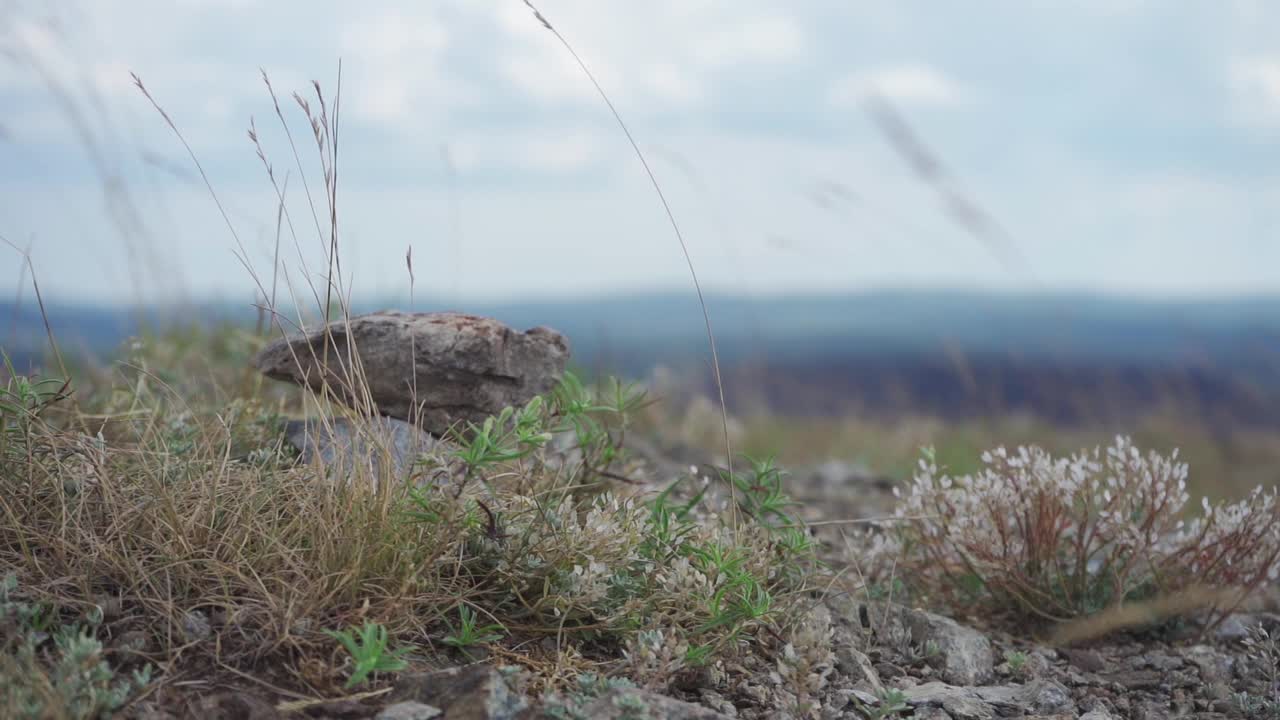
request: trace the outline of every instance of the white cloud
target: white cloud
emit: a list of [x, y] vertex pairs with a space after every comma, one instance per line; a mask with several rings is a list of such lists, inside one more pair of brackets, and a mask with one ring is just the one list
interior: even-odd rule
[[644, 76], [644, 86], [660, 99], [686, 105], [700, 100], [703, 95], [702, 87], [693, 74], [673, 63], [661, 63], [650, 66]]
[[[595, 100], [595, 94], [588, 80], [568, 55], [533, 52], [521, 55], [514, 55], [501, 59], [499, 66], [500, 72], [514, 87], [528, 96], [541, 102], [590, 101]], [[619, 82], [605, 83], [610, 92], [618, 92]]]
[[554, 176], [571, 175], [600, 165], [604, 158], [605, 146], [598, 131], [582, 127], [556, 128], [529, 130], [518, 133], [470, 133], [453, 139], [449, 144], [450, 157], [455, 166], [463, 175], [480, 172], [500, 172], [518, 169], [539, 175]]
[[[712, 73], [729, 74], [750, 70], [750, 66], [789, 63], [804, 55], [808, 41], [801, 25], [789, 15], [754, 11], [747, 5], [685, 0], [658, 0], [638, 6], [578, 2], [544, 8], [547, 16], [614, 99], [636, 111], [661, 111], [704, 101], [715, 86], [710, 77]], [[596, 103], [595, 91], [571, 57], [520, 3], [504, 3], [490, 8], [489, 19], [503, 49], [492, 57], [499, 73], [520, 91], [543, 104]]]
[[695, 52], [695, 57], [710, 67], [719, 68], [747, 63], [776, 63], [790, 61], [801, 55], [805, 42], [805, 36], [799, 25], [789, 17], [781, 16], [751, 18], [731, 23], [726, 27], [711, 27]]
[[518, 158], [522, 165], [532, 170], [553, 173], [573, 173], [587, 168], [598, 162], [601, 156], [599, 143], [594, 135], [581, 132], [573, 132], [563, 136], [532, 139], [523, 145]]
[[340, 47], [344, 55], [353, 54], [358, 56], [391, 60], [402, 59], [403, 54], [419, 52], [436, 54], [448, 46], [448, 37], [439, 21], [431, 17], [412, 17], [398, 12], [388, 11], [362, 19], [343, 29], [340, 41]]
[[439, 72], [441, 56], [449, 46], [449, 37], [442, 22], [431, 14], [415, 9], [412, 14], [393, 11], [385, 11], [359, 19], [342, 29], [338, 45], [347, 65], [353, 72], [352, 82], [348, 84], [353, 96], [352, 106], [357, 117], [383, 126], [408, 125], [422, 120], [428, 95], [438, 103], [444, 96], [453, 99], [456, 94], [448, 89]]
[[910, 63], [883, 67], [872, 70], [851, 73], [833, 83], [828, 92], [828, 101], [835, 106], [847, 106], [854, 105], [870, 97], [881, 97], [900, 104], [941, 107], [961, 104], [970, 99], [971, 93], [964, 87], [933, 66], [921, 63]]
[[1275, 57], [1234, 58], [1229, 64], [1228, 75], [1228, 85], [1233, 97], [1237, 114], [1247, 124], [1280, 124], [1280, 58]]

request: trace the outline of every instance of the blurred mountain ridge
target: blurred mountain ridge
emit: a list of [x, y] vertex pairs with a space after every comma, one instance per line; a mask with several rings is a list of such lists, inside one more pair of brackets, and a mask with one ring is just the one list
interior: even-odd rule
[[[727, 379], [738, 391], [731, 394], [785, 413], [897, 412], [911, 410], [951, 416], [1023, 411], [1070, 423], [1115, 414], [1167, 406], [1232, 422], [1280, 426], [1280, 296], [1210, 299], [1148, 300], [1068, 293], [1040, 294], [896, 290], [854, 294], [765, 297], [709, 294], [707, 302]], [[709, 354], [701, 310], [692, 292], [658, 292], [615, 296], [453, 304], [433, 298], [419, 299], [413, 310], [456, 310], [495, 317], [519, 329], [548, 324], [570, 337], [576, 365], [586, 370], [644, 377], [659, 365], [693, 376], [701, 386], [709, 381]], [[64, 352], [106, 359], [127, 338], [147, 328], [228, 324], [253, 327], [259, 311], [245, 303], [213, 302], [149, 307], [48, 303], [49, 322]], [[20, 368], [36, 365], [48, 346], [36, 303], [0, 303], [0, 344]], [[408, 305], [386, 298], [357, 304], [356, 313]]]

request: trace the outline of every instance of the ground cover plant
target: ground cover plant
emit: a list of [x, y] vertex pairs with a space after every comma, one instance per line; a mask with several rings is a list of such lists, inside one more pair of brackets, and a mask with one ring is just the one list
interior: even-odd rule
[[[152, 663], [161, 682], [188, 681], [209, 668], [228, 676], [274, 667], [273, 680], [309, 697], [335, 695], [387, 679], [413, 664], [465, 662], [476, 653], [529, 667], [547, 690], [589, 671], [659, 688], [740, 654], [772, 656], [805, 612], [822, 569], [801, 525], [788, 512], [777, 469], [763, 462], [733, 477], [739, 512], [727, 512], [727, 489], [709, 490], [712, 478], [687, 476], [646, 497], [619, 495], [614, 477], [630, 472], [624, 440], [629, 414], [646, 401], [638, 389], [617, 382], [589, 388], [569, 375], [556, 392], [457, 433], [453, 448], [421, 457], [408, 483], [358, 468], [346, 478], [321, 463], [299, 464], [280, 434], [284, 412], [301, 412], [304, 396], [262, 392], [263, 381], [228, 363], [195, 383], [222, 389], [203, 398], [187, 393], [182, 373], [205, 363], [203, 343], [185, 342], [180, 352], [160, 338], [136, 344], [130, 361], [99, 387], [85, 381], [75, 402], [49, 394], [4, 406], [6, 462], [0, 474], [0, 564], [16, 572], [15, 602], [40, 603], [57, 617], [102, 613], [92, 633], [126, 674]], [[59, 383], [16, 377], [9, 381], [12, 395]], [[8, 661], [36, 662], [16, 635], [12, 637]], [[323, 412], [351, 415], [351, 410], [330, 404]]]
[[1280, 577], [1280, 510], [1275, 489], [1256, 488], [1248, 497], [1235, 503], [1201, 501], [1201, 513], [1188, 516], [1187, 466], [1173, 454], [1143, 453], [1126, 438], [1118, 437], [1110, 447], [1058, 458], [1037, 447], [1000, 448], [983, 454], [980, 472], [954, 476], [940, 468], [932, 450], [925, 450], [915, 477], [896, 508], [897, 521], [878, 537], [875, 553], [920, 592], [957, 608], [972, 605], [1041, 625], [1095, 615], [1118, 605], [1206, 590], [1210, 627], [1231, 612], [1252, 592]]

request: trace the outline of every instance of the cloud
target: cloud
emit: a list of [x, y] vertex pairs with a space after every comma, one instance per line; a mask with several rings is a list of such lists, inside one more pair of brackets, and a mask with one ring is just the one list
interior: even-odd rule
[[381, 126], [405, 126], [423, 118], [429, 99], [438, 103], [445, 97], [455, 99], [459, 94], [444, 81], [439, 71], [443, 54], [449, 47], [450, 39], [440, 20], [426, 11], [415, 8], [412, 12], [383, 11], [359, 18], [342, 29], [338, 45], [346, 65], [352, 72], [352, 82], [346, 86], [351, 89], [354, 112], [361, 119]]
[[660, 99], [684, 105], [699, 101], [703, 96], [703, 89], [699, 81], [691, 74], [674, 63], [660, 63], [650, 66], [644, 74], [643, 82], [646, 88]]
[[1228, 86], [1232, 94], [1237, 115], [1247, 125], [1280, 125], [1280, 57], [1260, 57], [1235, 58], [1230, 61], [1228, 71]]
[[776, 15], [748, 19], [732, 23], [720, 28], [710, 28], [705, 39], [695, 51], [695, 58], [714, 69], [750, 63], [776, 63], [790, 61], [801, 55], [805, 44], [805, 36], [799, 25], [792, 18]]
[[943, 107], [956, 106], [968, 101], [973, 95], [967, 89], [931, 65], [920, 63], [908, 63], [883, 67], [874, 70], [851, 73], [833, 83], [828, 92], [828, 101], [833, 105], [840, 107], [855, 105], [868, 98], [878, 96], [903, 105]]
[[[880, 4], [746, 0], [653, 0], [649, 3], [537, 0], [542, 10], [592, 69], [641, 144], [690, 158], [688, 173], [668, 163], [656, 170], [714, 281], [719, 235], [732, 237], [746, 278], [724, 276], [720, 285], [839, 289], [893, 280], [995, 283], [1003, 272], [948, 223], [870, 126], [831, 110], [877, 94], [900, 105], [965, 186], [1016, 234], [1048, 285], [1095, 284], [1121, 290], [1139, 282], [1122, 266], [1104, 277], [1099, 267], [1118, 246], [1153, 266], [1143, 277], [1166, 290], [1275, 281], [1272, 234], [1280, 209], [1273, 192], [1278, 171], [1250, 134], [1280, 127], [1280, 59], [1266, 30], [1280, 20], [1280, 6], [1264, 0], [1240, 0], [1197, 9], [1152, 2], [1007, 3], [973, 7], [914, 0]], [[317, 78], [332, 100], [336, 60], [343, 59], [343, 199], [349, 231], [365, 240], [366, 265], [399, 277], [405, 238], [450, 225], [451, 204], [477, 259], [476, 287], [578, 289], [584, 272], [554, 266], [536, 243], [512, 250], [512, 238], [532, 235], [567, 252], [588, 250], [619, 274], [591, 279], [619, 288], [685, 281], [679, 255], [654, 238], [669, 232], [630, 150], [586, 76], [519, 0], [384, 2], [371, 9], [332, 0], [316, 0], [306, 7], [258, 0], [136, 0], [128, 13], [96, 0], [70, 0], [55, 25], [40, 10], [0, 17], [0, 51], [23, 46], [74, 93], [120, 163], [119, 176], [158, 206], [187, 185], [149, 179], [157, 158], [190, 170], [181, 146], [127, 79], [136, 70], [190, 140], [237, 219], [273, 238], [276, 206], [243, 130], [252, 115], [276, 168], [297, 170], [257, 71], [266, 67], [291, 124], [300, 120], [290, 94]], [[0, 54], [0, 120], [10, 139], [0, 145], [0, 184], [12, 197], [1, 233], [44, 238], [45, 255], [66, 264], [61, 290], [117, 295], [81, 247], [90, 238], [108, 255], [128, 256], [108, 230], [111, 222], [67, 111], [29, 62], [7, 63]], [[200, 292], [242, 287], [207, 197], [202, 191], [175, 199], [174, 222], [146, 215]], [[852, 188], [860, 200], [822, 209], [792, 191], [825, 176]], [[1205, 236], [1236, 250], [1215, 255], [1245, 261], [1199, 267], [1194, 248]], [[763, 248], [765, 234], [789, 237], [793, 266]], [[526, 252], [493, 272], [487, 261]], [[927, 242], [953, 243], [945, 259]], [[1181, 178], [1143, 186], [1135, 178]], [[456, 172], [445, 172], [444, 145]], [[632, 253], [619, 265], [610, 254]]]
[[394, 11], [386, 11], [361, 19], [343, 29], [340, 41], [342, 53], [393, 61], [402, 59], [406, 53], [425, 52], [434, 55], [448, 46], [448, 37], [440, 23], [431, 17], [413, 17]]
[[516, 170], [538, 177], [552, 177], [573, 175], [598, 167], [604, 159], [605, 144], [597, 131], [587, 127], [530, 129], [520, 133], [469, 133], [454, 138], [449, 144], [449, 153], [456, 168], [465, 175], [488, 173], [499, 173], [510, 175]]

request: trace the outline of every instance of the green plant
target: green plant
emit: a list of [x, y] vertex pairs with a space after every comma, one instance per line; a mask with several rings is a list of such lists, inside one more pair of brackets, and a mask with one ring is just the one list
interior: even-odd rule
[[631, 689], [636, 687], [634, 683], [624, 678], [611, 678], [592, 672], [585, 672], [577, 675], [566, 694], [553, 694], [545, 698], [545, 711], [548, 716], [560, 720], [591, 720], [584, 712], [584, 708], [597, 698], [613, 689]]
[[905, 693], [895, 688], [884, 688], [876, 693], [876, 702], [872, 704], [853, 699], [856, 709], [860, 712], [869, 720], [883, 720], [887, 718], [896, 717], [911, 710], [911, 706], [907, 705]]
[[0, 582], [0, 635], [4, 640], [0, 661], [0, 704], [16, 718], [64, 717], [81, 719], [106, 718], [125, 705], [128, 699], [151, 684], [151, 665], [146, 665], [121, 679], [105, 657], [103, 645], [93, 634], [101, 619], [100, 613], [89, 614], [87, 627], [71, 624], [49, 631], [56, 621], [56, 614], [50, 608], [17, 600], [13, 595], [17, 588], [16, 576], [8, 574]]
[[455, 628], [450, 624], [452, 634], [443, 638], [444, 643], [464, 651], [468, 648], [477, 645], [494, 642], [502, 638], [505, 628], [500, 624], [491, 624], [479, 626], [476, 612], [467, 605], [459, 605], [459, 626]]
[[790, 527], [794, 525], [793, 519], [787, 514], [786, 509], [796, 504], [783, 491], [784, 472], [777, 467], [772, 457], [758, 459], [746, 457], [751, 469], [745, 473], [731, 473], [726, 470], [722, 471], [722, 477], [733, 485], [737, 491], [737, 499], [742, 510], [761, 524], [770, 527]]
[[1015, 674], [1021, 674], [1026, 666], [1028, 659], [1028, 655], [1023, 651], [1006, 650], [1004, 653], [1004, 658], [1008, 665], [1011, 672]]
[[348, 651], [354, 664], [345, 687], [349, 689], [367, 681], [371, 673], [384, 672], [397, 672], [404, 669], [408, 666], [403, 656], [412, 650], [411, 646], [388, 651], [388, 631], [382, 624], [367, 621], [353, 634], [351, 630], [339, 631], [325, 630], [326, 634], [335, 639]]
[[625, 440], [631, 415], [649, 403], [645, 393], [638, 386], [610, 379], [594, 392], [586, 387], [573, 372], [566, 372], [551, 395], [553, 413], [559, 420], [556, 432], [573, 432], [575, 447], [582, 457], [582, 467], [587, 476], [606, 471], [610, 464], [623, 458], [625, 451]]
[[487, 417], [481, 424], [468, 423], [467, 432], [462, 436], [457, 438], [461, 447], [453, 454], [465, 467], [465, 475], [458, 488], [459, 495], [469, 480], [482, 470], [498, 463], [514, 461], [525, 457], [551, 440], [552, 434], [545, 428], [544, 401], [543, 396], [535, 396], [522, 408], [505, 408], [496, 416]]
[[0, 356], [7, 379], [4, 387], [0, 387], [0, 458], [15, 460], [24, 456], [29, 447], [33, 424], [47, 408], [70, 395], [70, 381], [56, 378], [34, 378], [18, 374], [7, 354], [0, 350]]

